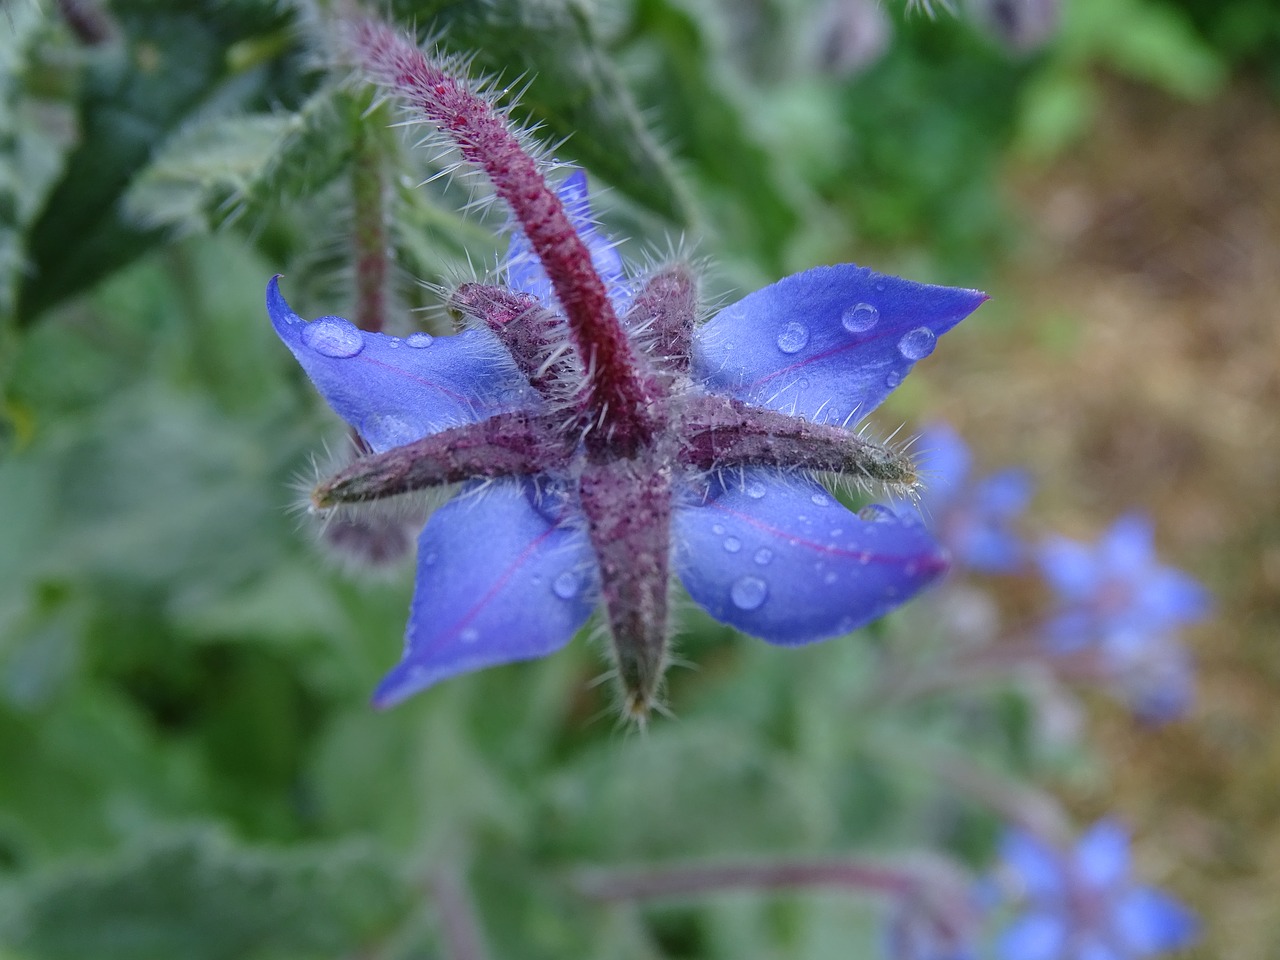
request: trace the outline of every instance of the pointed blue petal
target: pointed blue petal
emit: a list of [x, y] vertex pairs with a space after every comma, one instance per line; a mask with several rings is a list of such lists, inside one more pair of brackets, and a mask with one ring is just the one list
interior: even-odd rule
[[1083, 882], [1092, 888], [1099, 890], [1113, 889], [1126, 881], [1130, 870], [1129, 843], [1129, 832], [1116, 820], [1102, 819], [1078, 839], [1075, 849], [1075, 868]]
[[1009, 829], [1001, 839], [1000, 855], [1005, 864], [1014, 871], [1022, 888], [1030, 899], [1043, 902], [1058, 902], [1066, 896], [1067, 888], [1065, 873], [1066, 866], [1061, 855], [1057, 851], [1029, 833], [1016, 829]]
[[[594, 267], [602, 279], [617, 312], [622, 313], [630, 293], [622, 260], [613, 242], [598, 229], [592, 215], [585, 171], [577, 169], [558, 186], [557, 192], [564, 205], [568, 217], [589, 250]], [[514, 289], [535, 296], [545, 305], [555, 308], [556, 302], [553, 288], [538, 257], [523, 232], [517, 228], [514, 232], [508, 251], [505, 265], [507, 284]]]
[[1114, 906], [1113, 922], [1117, 932], [1131, 953], [1138, 956], [1179, 949], [1188, 945], [1198, 938], [1199, 925], [1194, 914], [1177, 900], [1157, 889], [1146, 887], [1137, 887], [1125, 893]]
[[820, 422], [856, 421], [871, 412], [908, 374], [916, 361], [932, 353], [936, 340], [987, 299], [978, 291], [918, 284], [850, 264], [815, 268], [783, 279], [728, 306], [698, 330], [694, 353], [694, 374], [708, 389], [728, 393], [744, 401]]
[[452, 426], [478, 421], [504, 410], [535, 404], [536, 396], [499, 343], [488, 331], [475, 330], [437, 339], [420, 333], [404, 339], [362, 331], [341, 317], [323, 317], [308, 323], [293, 313], [279, 289], [277, 275], [267, 285], [267, 308], [274, 328], [331, 407], [363, 436], [375, 452], [380, 452]]
[[693, 600], [720, 621], [776, 644], [801, 644], [848, 632], [881, 616], [907, 600], [946, 569], [946, 558], [922, 524], [903, 520], [884, 508], [871, 508], [874, 520], [865, 520], [849, 511], [816, 482], [757, 467], [734, 474], [727, 485], [714, 485], [704, 497], [678, 506], [674, 520], [677, 571]]
[[1026, 914], [1012, 921], [999, 937], [997, 951], [1002, 960], [1069, 960], [1066, 950], [1068, 930], [1065, 916], [1057, 912], [1035, 911]]
[[447, 677], [485, 667], [541, 657], [562, 648], [593, 611], [597, 589], [597, 567], [584, 530], [546, 513], [546, 496], [540, 498], [531, 481], [513, 478], [469, 487], [432, 515], [420, 537], [417, 575], [402, 661], [381, 683], [374, 695], [374, 705], [387, 708]]
[[1154, 627], [1172, 627], [1201, 620], [1209, 614], [1212, 605], [1210, 595], [1206, 588], [1192, 577], [1176, 569], [1160, 567], [1152, 570], [1138, 586], [1136, 605], [1146, 620]]

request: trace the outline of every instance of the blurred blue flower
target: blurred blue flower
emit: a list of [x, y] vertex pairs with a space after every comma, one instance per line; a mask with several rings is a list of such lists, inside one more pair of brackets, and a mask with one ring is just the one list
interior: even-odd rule
[[546, 655], [565, 645], [603, 597], [619, 656], [660, 660], [635, 667], [639, 673], [665, 666], [666, 592], [671, 563], [694, 601], [720, 621], [776, 644], [801, 644], [848, 632], [904, 602], [946, 568], [943, 555], [923, 526], [879, 508], [853, 514], [810, 477], [808, 470], [870, 470], [893, 467], [891, 453], [861, 440], [843, 426], [873, 410], [945, 333], [986, 298], [975, 291], [921, 285], [849, 264], [811, 269], [746, 296], [695, 328], [693, 295], [683, 309], [673, 275], [629, 281], [615, 248], [591, 221], [584, 176], [575, 173], [557, 191], [644, 368], [638, 373], [660, 398], [646, 413], [660, 431], [649, 449], [613, 453], [604, 440], [586, 454], [583, 422], [572, 404], [589, 389], [590, 365], [565, 360], [567, 344], [555, 290], [523, 234], [514, 235], [503, 287], [472, 286], [470, 313], [483, 324], [449, 337], [398, 337], [362, 331], [338, 316], [305, 322], [291, 310], [272, 279], [266, 301], [273, 326], [328, 402], [368, 443], [381, 474], [403, 475], [439, 461], [439, 482], [473, 479], [431, 516], [420, 538], [418, 569], [403, 659], [379, 687], [374, 702], [386, 706], [460, 672]]
[[[1014, 468], [1003, 470], [976, 481], [970, 481], [971, 455], [965, 443], [952, 427], [935, 423], [922, 431], [918, 441], [925, 484], [919, 498], [919, 508], [930, 526], [958, 564], [987, 573], [1009, 573], [1019, 568], [1026, 557], [1026, 547], [1012, 527], [1025, 510], [1032, 493], [1032, 482], [1028, 471]], [[904, 504], [901, 511], [912, 509]]]
[[1055, 655], [1095, 656], [1100, 673], [1113, 682], [1138, 715], [1156, 721], [1171, 719], [1187, 710], [1192, 696], [1193, 672], [1190, 656], [1177, 638], [1177, 629], [1206, 617], [1210, 608], [1209, 594], [1200, 583], [1178, 570], [1160, 565], [1154, 551], [1152, 522], [1146, 517], [1134, 513], [1120, 518], [1095, 546], [1059, 537], [1042, 544], [1038, 553], [1040, 568], [1058, 597], [1058, 609], [1046, 627], [1046, 641]]
[[1102, 819], [1083, 835], [1071, 852], [1064, 852], [1023, 831], [1009, 830], [1002, 841], [1001, 859], [1018, 887], [1023, 910], [1000, 935], [997, 946], [1001, 960], [1131, 960], [1185, 947], [1195, 940], [1199, 927], [1193, 914], [1177, 900], [1155, 888], [1134, 883], [1131, 877], [1128, 831], [1112, 820]]

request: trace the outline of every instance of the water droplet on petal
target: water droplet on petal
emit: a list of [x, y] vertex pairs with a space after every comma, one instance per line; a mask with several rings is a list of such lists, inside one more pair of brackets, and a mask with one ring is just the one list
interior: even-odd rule
[[360, 353], [364, 346], [364, 340], [362, 334], [353, 324], [339, 317], [322, 317], [305, 325], [302, 330], [301, 337], [304, 344], [322, 355], [337, 359], [349, 358]]
[[726, 552], [733, 553], [740, 552], [742, 545], [741, 540], [736, 537], [730, 536], [725, 539], [723, 543], [723, 547]]
[[903, 335], [899, 342], [898, 347], [903, 357], [911, 361], [916, 361], [931, 355], [936, 345], [936, 336], [928, 327], [918, 327]]
[[754, 499], [760, 499], [764, 497], [766, 493], [766, 486], [762, 481], [756, 480], [752, 480], [747, 483], [745, 487], [745, 491], [748, 496]]
[[825, 574], [823, 579], [825, 584], [830, 585], [834, 584], [837, 580], [837, 575], [834, 571], [830, 571]]
[[830, 505], [831, 501], [827, 495], [823, 493], [814, 493], [810, 498], [812, 503], [818, 506], [823, 507]]
[[902, 382], [902, 374], [896, 370], [892, 370], [887, 374], [885, 382], [887, 387], [891, 390], [896, 388]]
[[422, 431], [401, 418], [391, 415], [375, 415], [366, 418], [361, 432], [371, 441], [379, 446], [401, 446], [412, 442], [422, 437]]
[[787, 323], [778, 335], [776, 340], [778, 348], [784, 353], [793, 354], [801, 350], [808, 342], [810, 334], [808, 328], [803, 324], [793, 321]]
[[473, 627], [469, 627], [462, 630], [459, 635], [460, 642], [467, 644], [475, 643], [479, 638], [479, 631]]
[[861, 333], [869, 330], [877, 324], [879, 317], [879, 310], [871, 304], [859, 303], [843, 311], [841, 319], [842, 325], [849, 333]]
[[415, 332], [405, 339], [404, 343], [413, 348], [424, 348], [430, 346], [434, 340], [433, 336], [424, 332]]
[[858, 515], [861, 519], [870, 523], [884, 523], [895, 522], [898, 518], [892, 510], [885, 506], [880, 504], [868, 504], [859, 511]]
[[762, 547], [754, 554], [754, 562], [759, 565], [763, 566], [769, 564], [773, 557], [773, 551], [766, 547]]
[[730, 589], [730, 597], [734, 605], [741, 610], [748, 611], [756, 609], [764, 603], [768, 593], [767, 583], [759, 577], [748, 575], [735, 580]]
[[575, 571], [565, 571], [558, 575], [553, 582], [552, 589], [556, 596], [565, 600], [571, 599], [577, 595], [581, 586], [581, 578]]
[[712, 533], [717, 536], [722, 536], [725, 532], [725, 527], [721, 524], [717, 523], [712, 525]]
[[437, 560], [437, 555], [434, 551], [430, 551], [423, 554], [420, 559], [420, 565], [429, 566], [435, 564]]

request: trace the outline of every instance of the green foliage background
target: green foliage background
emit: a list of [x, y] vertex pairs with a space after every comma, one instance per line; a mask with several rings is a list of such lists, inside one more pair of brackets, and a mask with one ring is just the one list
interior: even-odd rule
[[[301, 314], [350, 312], [350, 180], [355, 144], [372, 137], [390, 179], [398, 333], [434, 322], [428, 287], [495, 264], [502, 220], [494, 213], [461, 214], [471, 182], [426, 179], [444, 163], [388, 125], [393, 113], [322, 65], [326, 11], [263, 0], [116, 0], [109, 40], [87, 46], [47, 4], [10, 0], [0, 7], [0, 946], [2, 958], [434, 957], [443, 950], [429, 892], [434, 877], [456, 877], [472, 892], [495, 957], [824, 957], [876, 955], [884, 919], [873, 906], [833, 896], [749, 897], [640, 910], [590, 904], [567, 881], [571, 867], [703, 856], [945, 850], [976, 866], [989, 855], [996, 817], [937, 781], [929, 760], [961, 755], [995, 777], [1021, 777], [1086, 761], [1039, 744], [1024, 699], [1011, 692], [965, 708], [868, 709], [868, 694], [904, 641], [933, 643], [928, 613], [906, 613], [883, 630], [805, 650], [778, 652], [690, 614], [680, 652], [700, 668], [672, 677], [673, 720], [637, 736], [613, 725], [600, 652], [583, 639], [555, 658], [455, 680], [386, 715], [372, 714], [365, 698], [398, 655], [410, 572], [352, 579], [327, 562], [306, 519], [291, 511], [296, 485], [343, 435], [270, 330], [261, 303], [266, 278], [282, 271]], [[711, 294], [742, 291], [818, 262], [872, 258], [881, 269], [973, 286], [1019, 234], [998, 189], [997, 173], [1011, 152], [1045, 158], [1088, 131], [1100, 67], [1195, 98], [1213, 96], [1232, 69], [1255, 70], [1275, 85], [1280, 17], [1266, 1], [1066, 0], [1061, 36], [1040, 55], [1015, 60], [961, 21], [902, 16], [890, 52], [863, 76], [833, 76], [817, 58], [814, 7], [799, 0], [706, 4], [680, 0], [399, 2], [392, 8], [504, 83], [529, 85], [514, 112], [609, 188], [603, 215], [636, 258], [682, 234], [715, 262]], [[896, 413], [917, 414], [907, 390]]]

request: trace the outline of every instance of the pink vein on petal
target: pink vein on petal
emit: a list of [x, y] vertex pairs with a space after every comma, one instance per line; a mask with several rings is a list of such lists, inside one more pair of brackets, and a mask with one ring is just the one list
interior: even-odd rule
[[558, 528], [553, 525], [533, 540], [507, 567], [493, 584], [461, 618], [450, 632], [444, 634], [428, 645], [427, 649], [434, 649], [443, 642], [452, 640], [457, 638], [501, 589], [503, 589], [519, 568], [525, 564], [531, 554]]
[[842, 547], [820, 543], [791, 533], [759, 520], [751, 515], [713, 502], [706, 505], [743, 521], [750, 525], [767, 533], [781, 537], [789, 541], [791, 545], [804, 546], [817, 552], [854, 559], [860, 561], [865, 557], [867, 562], [886, 563], [912, 563], [923, 564], [928, 571], [946, 569], [946, 564], [931, 558], [906, 557], [899, 555], [887, 555], [864, 549], [852, 550]]

